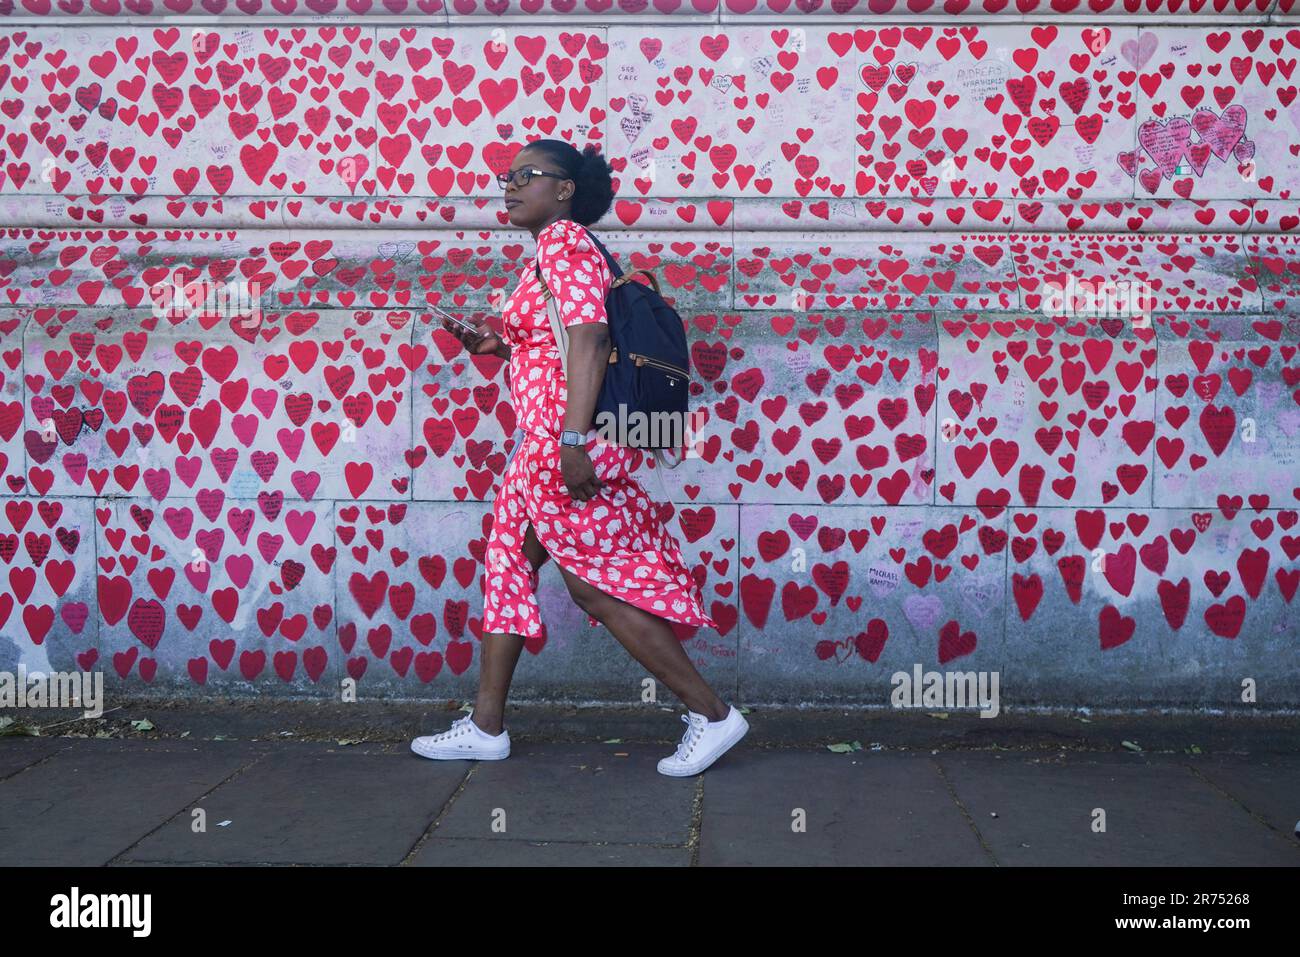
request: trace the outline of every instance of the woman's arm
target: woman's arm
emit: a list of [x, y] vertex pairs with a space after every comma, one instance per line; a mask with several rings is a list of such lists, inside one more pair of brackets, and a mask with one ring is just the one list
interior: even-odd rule
[[[563, 430], [585, 433], [592, 425], [596, 405], [612, 346], [607, 323], [582, 323], [568, 327], [569, 344], [567, 362], [567, 376], [568, 390]], [[598, 478], [585, 446], [572, 447], [562, 446], [560, 450], [561, 473], [574, 500], [585, 501], [597, 495], [604, 482]]]
[[595, 409], [609, 357], [612, 351], [612, 343], [607, 323], [584, 323], [568, 326], [567, 399], [563, 429], [584, 433], [592, 427]]
[[[538, 235], [537, 266], [550, 294], [558, 304], [549, 303], [548, 307], [557, 309], [560, 320], [567, 330], [568, 347], [566, 364], [567, 394], [563, 430], [584, 434], [592, 427], [595, 409], [609, 357], [613, 349], [604, 302], [612, 283], [612, 275], [603, 254], [591, 241], [587, 231], [575, 221], [562, 219], [553, 223]], [[595, 474], [594, 466], [584, 446], [562, 447], [560, 451], [561, 472], [573, 498], [585, 501], [595, 496], [603, 483]]]

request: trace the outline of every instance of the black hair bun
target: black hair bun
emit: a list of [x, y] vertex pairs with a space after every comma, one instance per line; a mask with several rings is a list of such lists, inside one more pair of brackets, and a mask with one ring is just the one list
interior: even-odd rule
[[595, 144], [587, 144], [582, 151], [579, 170], [575, 178], [576, 190], [571, 203], [571, 218], [585, 226], [590, 226], [602, 218], [611, 209], [614, 194], [613, 187], [612, 169]]

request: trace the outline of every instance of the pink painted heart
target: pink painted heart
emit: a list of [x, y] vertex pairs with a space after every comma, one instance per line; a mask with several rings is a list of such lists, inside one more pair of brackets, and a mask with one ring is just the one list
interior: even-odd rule
[[1192, 126], [1216, 157], [1223, 161], [1227, 160], [1244, 134], [1248, 115], [1244, 107], [1235, 104], [1230, 106], [1220, 115], [1216, 115], [1212, 110], [1202, 107], [1193, 113], [1191, 121]]
[[1124, 59], [1130, 63], [1135, 69], [1142, 69], [1156, 51], [1159, 41], [1155, 33], [1151, 31], [1145, 31], [1140, 33], [1136, 39], [1130, 39], [1121, 44], [1120, 52]]
[[1185, 119], [1176, 117], [1167, 121], [1149, 120], [1141, 124], [1138, 129], [1138, 142], [1155, 163], [1161, 175], [1167, 178], [1172, 178], [1176, 168], [1186, 153], [1193, 130], [1192, 125]]

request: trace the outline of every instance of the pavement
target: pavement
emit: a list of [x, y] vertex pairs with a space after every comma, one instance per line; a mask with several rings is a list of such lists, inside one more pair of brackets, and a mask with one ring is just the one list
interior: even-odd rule
[[445, 729], [462, 712], [460, 702], [356, 704], [238, 700], [194, 702], [130, 701], [94, 720], [55, 710], [0, 713], [19, 720], [0, 730], [0, 866], [341, 865], [432, 866], [565, 865], [1250, 866], [1300, 866], [1300, 717], [1288, 715], [1014, 713], [983, 720], [974, 714], [826, 709], [749, 709], [750, 734], [703, 775], [677, 779], [658, 774], [655, 765], [681, 738], [681, 709], [521, 704], [507, 711], [513, 754], [503, 762], [431, 761], [409, 752], [410, 737]]

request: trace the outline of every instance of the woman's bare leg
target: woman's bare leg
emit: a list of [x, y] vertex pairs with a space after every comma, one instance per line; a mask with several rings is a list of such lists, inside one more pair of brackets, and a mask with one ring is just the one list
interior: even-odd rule
[[634, 658], [658, 680], [662, 682], [692, 711], [706, 716], [713, 721], [724, 720], [730, 711], [728, 705], [720, 699], [695, 668], [668, 622], [642, 609], [604, 593], [561, 567], [561, 571], [571, 596], [581, 609], [602, 623]]
[[481, 642], [479, 684], [472, 720], [480, 729], [489, 734], [496, 735], [502, 733], [505, 703], [515, 668], [525, 643], [525, 637], [504, 633], [485, 633]]
[[[485, 633], [481, 642], [479, 684], [472, 720], [484, 732], [494, 735], [502, 732], [505, 705], [513, 675], [525, 643], [524, 636], [505, 633]], [[525, 535], [523, 548], [525, 555], [536, 572], [549, 557], [535, 535], [530, 524]]]

